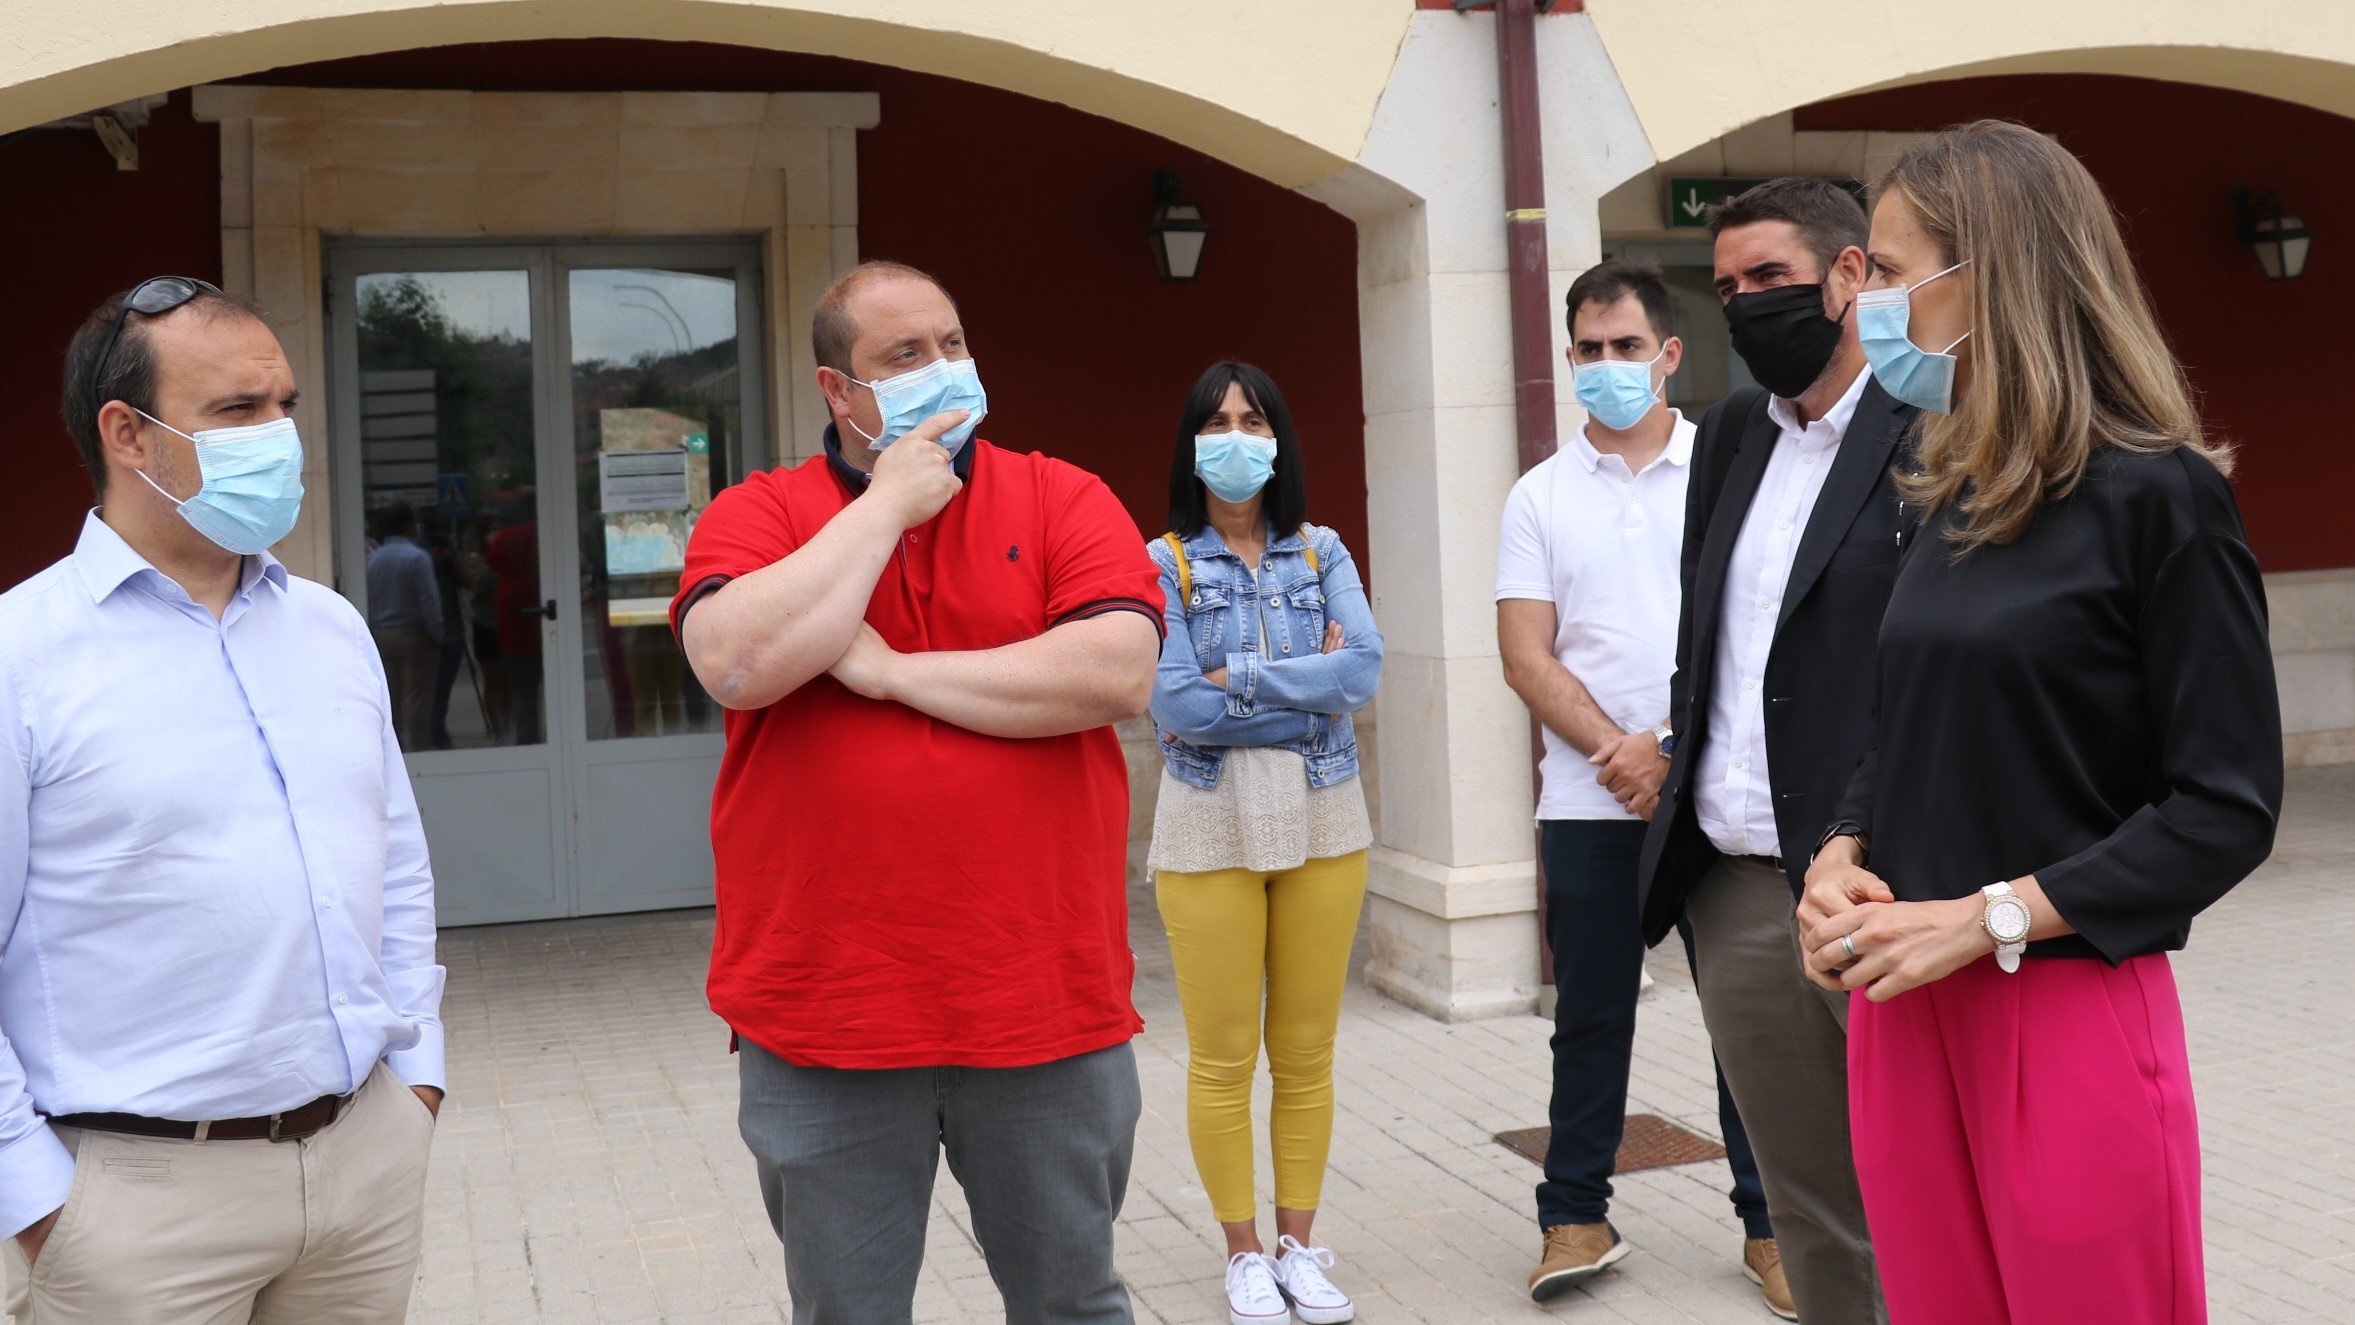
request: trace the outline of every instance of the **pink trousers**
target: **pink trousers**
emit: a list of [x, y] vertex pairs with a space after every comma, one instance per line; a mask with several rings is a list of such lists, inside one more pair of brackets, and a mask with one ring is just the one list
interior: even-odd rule
[[2197, 1122], [2178, 995], [2166, 957], [2151, 954], [2112, 968], [2093, 958], [2029, 959], [2007, 976], [1990, 955], [1945, 979], [1879, 1004], [1852, 995], [1848, 1029], [1851, 1120], [1856, 1166], [1892, 1325], [2203, 1325], [2207, 1321], [2200, 1216]]

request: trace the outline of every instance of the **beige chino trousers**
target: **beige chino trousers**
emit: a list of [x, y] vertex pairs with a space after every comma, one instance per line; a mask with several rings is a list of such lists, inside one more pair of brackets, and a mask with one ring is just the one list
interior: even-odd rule
[[344, 1116], [321, 1132], [297, 1142], [171, 1140], [61, 1127], [56, 1130], [76, 1159], [71, 1193], [30, 1274], [16, 1239], [3, 1239], [9, 1321], [22, 1325], [393, 1325], [404, 1319], [420, 1253], [423, 1193], [434, 1119], [422, 1101], [380, 1063]]

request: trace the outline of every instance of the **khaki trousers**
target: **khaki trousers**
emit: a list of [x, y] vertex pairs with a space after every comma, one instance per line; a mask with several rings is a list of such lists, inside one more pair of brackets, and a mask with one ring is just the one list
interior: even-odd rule
[[16, 1239], [4, 1239], [9, 1319], [22, 1325], [395, 1325], [404, 1318], [420, 1252], [423, 1190], [434, 1121], [422, 1101], [380, 1063], [347, 1113], [329, 1128], [302, 1141], [182, 1141], [58, 1127], [76, 1161], [72, 1191], [30, 1275]]
[[1695, 885], [1685, 908], [1697, 954], [1697, 990], [1705, 1023], [1755, 1155], [1795, 1304], [1806, 1325], [1883, 1325], [1887, 1322], [1855, 1167], [1848, 1117], [1846, 999], [1805, 981], [1796, 929], [1796, 904], [1784, 875], [1770, 867], [1739, 858], [1721, 858]]

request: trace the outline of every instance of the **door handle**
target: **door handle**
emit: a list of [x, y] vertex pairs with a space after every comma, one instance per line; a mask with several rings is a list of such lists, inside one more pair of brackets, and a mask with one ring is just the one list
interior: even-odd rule
[[519, 614], [538, 616], [550, 620], [556, 619], [558, 611], [557, 599], [546, 599], [541, 607], [519, 607], [512, 610]]

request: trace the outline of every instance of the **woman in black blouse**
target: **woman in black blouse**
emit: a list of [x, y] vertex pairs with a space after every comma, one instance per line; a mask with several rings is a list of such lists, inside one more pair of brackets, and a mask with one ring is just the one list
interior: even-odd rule
[[1935, 136], [1907, 154], [1880, 187], [1871, 234], [1874, 279], [1858, 303], [1859, 335], [1883, 387], [1927, 411], [1905, 495], [1922, 509], [1880, 633], [1877, 739], [1810, 870], [1799, 916], [1811, 979], [1850, 991], [1850, 1091], [1857, 1166], [1892, 1318], [1904, 1325], [2187, 1325], [2205, 1321], [2197, 1130], [2178, 999], [2165, 952], [2184, 946], [2190, 923], [2270, 853], [2283, 786], [2280, 729], [2262, 586], [2228, 481], [2230, 449], [2207, 440], [2098, 185], [2067, 151], [2019, 125], [1981, 122]]

